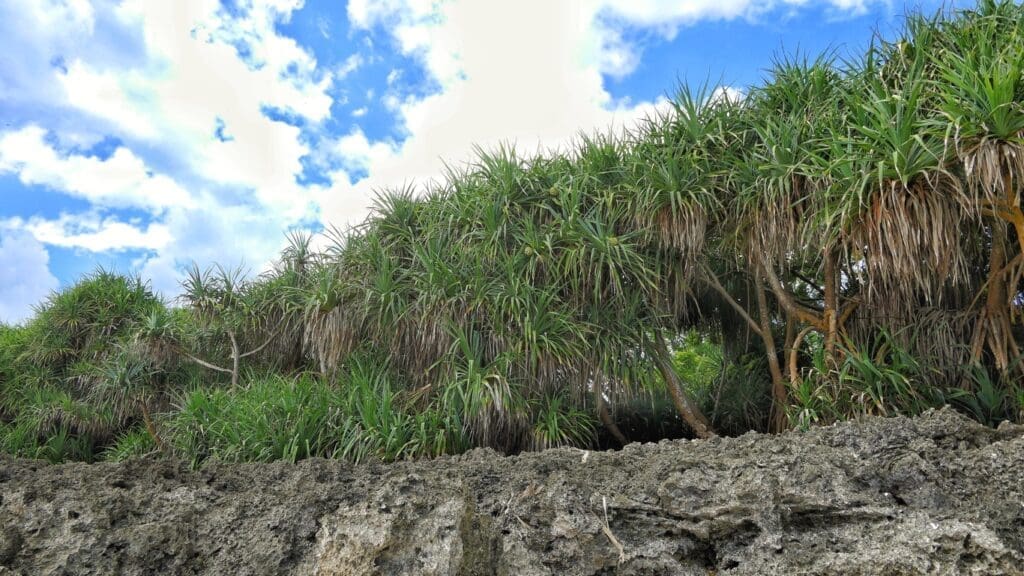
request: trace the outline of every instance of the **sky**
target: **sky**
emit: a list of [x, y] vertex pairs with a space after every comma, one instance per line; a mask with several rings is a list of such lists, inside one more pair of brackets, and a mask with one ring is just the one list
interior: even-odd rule
[[242, 266], [256, 274], [277, 256], [291, 230], [343, 229], [365, 218], [377, 191], [441, 179], [446, 166], [472, 161], [474, 145], [487, 149], [507, 142], [524, 151], [557, 150], [583, 133], [626, 128], [664, 104], [680, 84], [716, 83], [740, 92], [760, 82], [773, 59], [781, 54], [833, 52], [840, 57], [861, 53], [876, 32], [892, 37], [909, 9], [937, 10], [938, 1], [810, 0], [3, 0], [0, 4], [0, 322], [23, 322], [42, 299], [99, 267], [139, 275], [169, 300], [178, 294], [183, 271], [189, 264]]

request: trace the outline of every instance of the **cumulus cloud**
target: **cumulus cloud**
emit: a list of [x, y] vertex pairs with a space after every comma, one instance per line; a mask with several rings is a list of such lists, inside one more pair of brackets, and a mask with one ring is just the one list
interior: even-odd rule
[[[24, 36], [17, 49], [35, 62], [34, 74], [49, 85], [40, 104], [66, 113], [46, 115], [44, 126], [28, 123], [0, 135], [0, 173], [15, 174], [25, 185], [37, 185], [90, 202], [91, 209], [79, 214], [63, 214], [58, 218], [27, 217], [7, 220], [7, 224], [45, 244], [101, 253], [142, 249], [148, 254], [134, 265], [153, 275], [153, 283], [174, 293], [182, 266], [195, 258], [201, 264], [238, 257], [258, 269], [284, 244], [284, 231], [311, 218], [320, 187], [299, 184], [303, 157], [311, 153], [301, 125], [314, 126], [329, 117], [333, 101], [328, 92], [337, 74], [350, 72], [362, 63], [357, 57], [337, 71], [323, 69], [311, 53], [276, 28], [302, 6], [302, 0], [241, 0], [230, 13], [216, 0], [128, 0], [115, 4], [49, 0], [50, 6], [27, 0], [13, 0], [16, 7], [4, 2], [0, 14], [21, 23], [23, 30], [9, 30], [11, 20], [0, 22], [0, 30]], [[106, 157], [84, 155], [73, 147], [87, 148], [105, 135], [115, 136], [123, 143]], [[8, 56], [0, 54], [0, 95], [9, 85], [22, 98], [30, 89], [23, 77], [5, 77]], [[134, 38], [136, 59], [99, 57], [100, 52], [120, 52], [122, 37]], [[151, 216], [140, 222], [115, 216], [118, 209], [140, 209]], [[74, 118], [70, 125], [54, 118]], [[203, 225], [220, 227], [215, 231], [202, 229]]]
[[151, 222], [145, 225], [138, 222], [125, 222], [115, 217], [109, 216], [104, 217], [96, 213], [74, 215], [64, 214], [55, 219], [33, 217], [26, 219], [16, 217], [0, 222], [0, 226], [13, 230], [19, 230], [31, 233], [34, 238], [48, 245], [61, 247], [82, 249], [92, 252], [103, 252], [133, 250], [159, 250], [167, 246], [171, 239], [170, 231], [166, 225]]
[[392, 33], [401, 51], [416, 57], [441, 87], [441, 91], [421, 98], [402, 98], [392, 92], [382, 99], [399, 117], [407, 137], [399, 144], [371, 142], [358, 130], [340, 139], [335, 147], [349, 160], [342, 165], [349, 169], [354, 162], [369, 175], [349, 187], [341, 177], [321, 202], [325, 221], [336, 224], [355, 221], [365, 213], [365, 207], [376, 190], [436, 178], [443, 174], [446, 163], [457, 164], [472, 159], [474, 146], [490, 148], [507, 141], [528, 152], [562, 146], [583, 132], [624, 126], [652, 111], [658, 103], [646, 102], [635, 104], [614, 101], [604, 87], [600, 62], [601, 36], [592, 29], [600, 6], [592, 3], [531, 0], [510, 3], [389, 1], [368, 3], [352, 0], [347, 7], [351, 22], [364, 27], [382, 26]]
[[364, 63], [362, 56], [358, 54], [352, 54], [339, 66], [336, 72], [336, 77], [340, 79], [345, 77], [362, 67]]
[[167, 176], [152, 173], [143, 161], [126, 148], [118, 147], [108, 159], [75, 154], [60, 154], [46, 139], [48, 132], [39, 126], [31, 125], [19, 130], [0, 134], [0, 173], [14, 173], [25, 184], [46, 186], [61, 192], [82, 198], [102, 207], [133, 207], [157, 210], [173, 206], [191, 206], [193, 202], [190, 194]]
[[[308, 211], [308, 193], [294, 181], [301, 168], [301, 158], [310, 152], [297, 126], [267, 113], [272, 109], [316, 124], [329, 116], [332, 100], [327, 92], [335, 77], [318, 66], [315, 58], [291, 38], [281, 35], [275, 27], [302, 4], [301, 0], [251, 0], [238, 3], [242, 16], [229, 15], [215, 0], [185, 0], [167, 3], [161, 0], [127, 0], [118, 12], [124, 23], [141, 30], [150, 59], [146, 66], [123, 75], [119, 86], [107, 86], [125, 109], [155, 122], [159, 141], [151, 143], [179, 156], [200, 178], [216, 185], [241, 187], [254, 192], [259, 202], [294, 217]], [[75, 83], [72, 68], [66, 76], [70, 92], [99, 83], [83, 73]], [[105, 115], [103, 107], [84, 99], [73, 102], [92, 114]], [[130, 114], [119, 121], [121, 129], [140, 134]], [[215, 137], [217, 126], [233, 134], [231, 141]]]
[[0, 322], [17, 323], [27, 319], [32, 313], [32, 307], [42, 301], [50, 291], [57, 288], [58, 280], [48, 269], [49, 255], [45, 247], [28, 232], [0, 228]]

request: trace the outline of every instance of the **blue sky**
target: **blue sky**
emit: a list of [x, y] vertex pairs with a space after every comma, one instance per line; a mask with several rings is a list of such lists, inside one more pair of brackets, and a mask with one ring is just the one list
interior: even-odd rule
[[278, 254], [288, 230], [344, 227], [365, 217], [375, 190], [438, 178], [447, 163], [470, 161], [473, 144], [490, 147], [508, 140], [527, 150], [558, 148], [581, 132], [627, 126], [663, 103], [680, 82], [719, 82], [738, 91], [759, 82], [774, 56], [784, 52], [857, 54], [877, 31], [891, 35], [909, 8], [937, 9], [940, 3], [928, 0], [912, 4], [867, 0], [230, 0], [4, 0], [0, 12], [0, 321], [21, 322], [42, 298], [98, 266], [141, 274], [168, 298], [177, 294], [181, 271], [189, 262], [242, 264], [257, 272]]

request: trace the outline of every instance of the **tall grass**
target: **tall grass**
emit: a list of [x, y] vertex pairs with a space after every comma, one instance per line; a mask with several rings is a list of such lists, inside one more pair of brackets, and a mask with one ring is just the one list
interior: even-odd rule
[[177, 407], [177, 411], [167, 423], [173, 448], [196, 464], [208, 459], [231, 462], [284, 460], [293, 461], [312, 456], [328, 456], [333, 452], [338, 434], [344, 423], [339, 392], [324, 384], [308, 377], [289, 379], [278, 376], [254, 379], [245, 387], [226, 389], [195, 389], [183, 395]]
[[254, 378], [247, 385], [222, 389], [195, 389], [183, 395], [166, 425], [175, 451], [195, 465], [210, 459], [230, 462], [286, 460], [292, 462], [311, 457], [341, 458], [356, 462], [368, 459], [393, 460], [458, 452], [467, 447], [458, 427], [435, 409], [414, 411], [393, 386], [385, 370], [363, 363], [356, 363], [353, 368], [342, 373], [335, 384], [307, 375], [291, 378], [275, 375]]

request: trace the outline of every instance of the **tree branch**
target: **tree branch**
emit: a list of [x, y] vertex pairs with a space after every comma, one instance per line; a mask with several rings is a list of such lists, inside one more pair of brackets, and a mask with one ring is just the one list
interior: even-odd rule
[[823, 326], [823, 322], [816, 310], [815, 311], [797, 303], [785, 289], [778, 277], [776, 276], [772, 267], [763, 262], [760, 262], [760, 267], [764, 274], [772, 291], [783, 308], [790, 314], [798, 319], [823, 331], [827, 331], [827, 326]]
[[256, 348], [240, 355], [239, 358], [245, 358], [252, 355], [257, 353], [263, 349], [271, 343], [279, 334], [284, 324], [283, 319], [278, 325], [270, 336], [263, 344]]
[[797, 278], [803, 282], [809, 287], [818, 292], [819, 296], [823, 296], [825, 291], [822, 287], [820, 287], [810, 278], [804, 275], [797, 271], [793, 271], [792, 274]]
[[763, 336], [759, 325], [753, 320], [745, 309], [737, 303], [721, 284], [712, 270], [707, 265], [703, 265], [703, 269], [705, 282], [724, 298], [727, 303], [745, 320], [752, 331], [759, 336]]
[[207, 362], [200, 359], [186, 352], [179, 347], [179, 352], [189, 360], [209, 369], [224, 373], [231, 374], [232, 370], [220, 367]]

